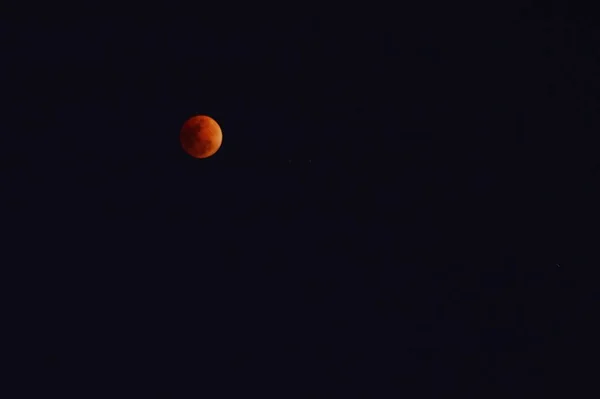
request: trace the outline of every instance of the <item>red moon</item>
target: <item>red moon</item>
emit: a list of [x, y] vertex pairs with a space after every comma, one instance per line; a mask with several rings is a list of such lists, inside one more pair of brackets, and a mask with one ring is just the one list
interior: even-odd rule
[[208, 116], [202, 115], [198, 115], [190, 118], [185, 122], [180, 132], [180, 139], [183, 149], [191, 156], [197, 158], [206, 158], [215, 154], [219, 149], [222, 143], [222, 132], [220, 127], [216, 121]]

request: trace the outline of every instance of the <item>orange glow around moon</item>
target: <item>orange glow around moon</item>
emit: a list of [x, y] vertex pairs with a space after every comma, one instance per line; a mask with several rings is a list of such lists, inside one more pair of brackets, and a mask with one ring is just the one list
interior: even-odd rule
[[222, 132], [220, 127], [214, 119], [204, 115], [198, 115], [190, 118], [185, 122], [180, 132], [180, 139], [183, 149], [191, 156], [197, 158], [206, 158], [215, 154], [219, 149], [222, 143]]

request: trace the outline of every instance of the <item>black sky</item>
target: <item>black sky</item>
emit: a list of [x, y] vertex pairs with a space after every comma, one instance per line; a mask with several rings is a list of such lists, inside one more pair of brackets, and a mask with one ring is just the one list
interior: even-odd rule
[[[526, 383], [538, 384], [535, 362], [546, 358], [556, 325], [569, 262], [583, 261], [582, 250], [594, 241], [584, 232], [594, 219], [588, 211], [597, 198], [597, 151], [592, 134], [599, 130], [597, 106], [598, 54], [592, 45], [599, 33], [584, 16], [571, 9], [548, 6], [461, 7], [424, 5], [379, 11], [330, 11], [241, 10], [233, 16], [210, 11], [136, 18], [94, 17], [48, 22], [29, 20], [0, 22], [7, 56], [1, 67], [5, 99], [1, 155], [4, 188], [7, 261], [34, 289], [20, 303], [36, 314], [29, 335], [35, 348], [32, 362], [54, 374], [75, 369], [81, 382], [107, 371], [129, 374], [131, 380], [157, 374], [156, 384], [140, 382], [159, 392], [185, 391], [189, 381], [204, 379], [238, 390], [247, 383], [288, 386], [312, 393], [353, 379], [367, 392], [376, 392], [379, 380], [396, 380], [430, 393], [455, 393], [490, 385], [509, 393]], [[194, 114], [209, 114], [222, 125], [223, 148], [211, 159], [193, 160], [182, 151], [177, 136], [184, 121]], [[73, 364], [89, 364], [88, 374]]]

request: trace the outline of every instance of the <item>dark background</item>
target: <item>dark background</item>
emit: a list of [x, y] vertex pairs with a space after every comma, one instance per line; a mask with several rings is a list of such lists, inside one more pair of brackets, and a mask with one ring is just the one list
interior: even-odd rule
[[[592, 205], [597, 202], [598, 52], [593, 45], [599, 34], [582, 11], [544, 3], [500, 7], [425, 3], [386, 10], [264, 9], [143, 10], [147, 17], [104, 17], [108, 12], [81, 10], [81, 18], [2, 19], [0, 25], [5, 57], [2, 62], [3, 113], [1, 142], [4, 264], [26, 286], [8, 301], [22, 323], [28, 350], [23, 363], [43, 371], [49, 384], [95, 386], [106, 378], [167, 395], [190, 389], [253, 392], [260, 387], [310, 393], [352, 387], [373, 397], [385, 397], [384, 380], [427, 394], [535, 392], [561, 354], [561, 330], [579, 312], [567, 311], [566, 292], [574, 289], [568, 271], [590, 260], [584, 251], [594, 243]], [[184, 154], [177, 137], [183, 122], [195, 113], [213, 116], [222, 127], [224, 140], [219, 153], [204, 161]]]

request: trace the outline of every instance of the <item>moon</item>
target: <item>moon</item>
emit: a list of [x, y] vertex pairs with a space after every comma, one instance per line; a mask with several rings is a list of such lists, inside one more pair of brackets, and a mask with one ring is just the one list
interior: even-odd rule
[[191, 156], [197, 158], [207, 158], [215, 154], [219, 149], [222, 143], [222, 130], [216, 121], [210, 117], [205, 115], [197, 115], [188, 119], [184, 124], [180, 132], [180, 139], [183, 149]]

